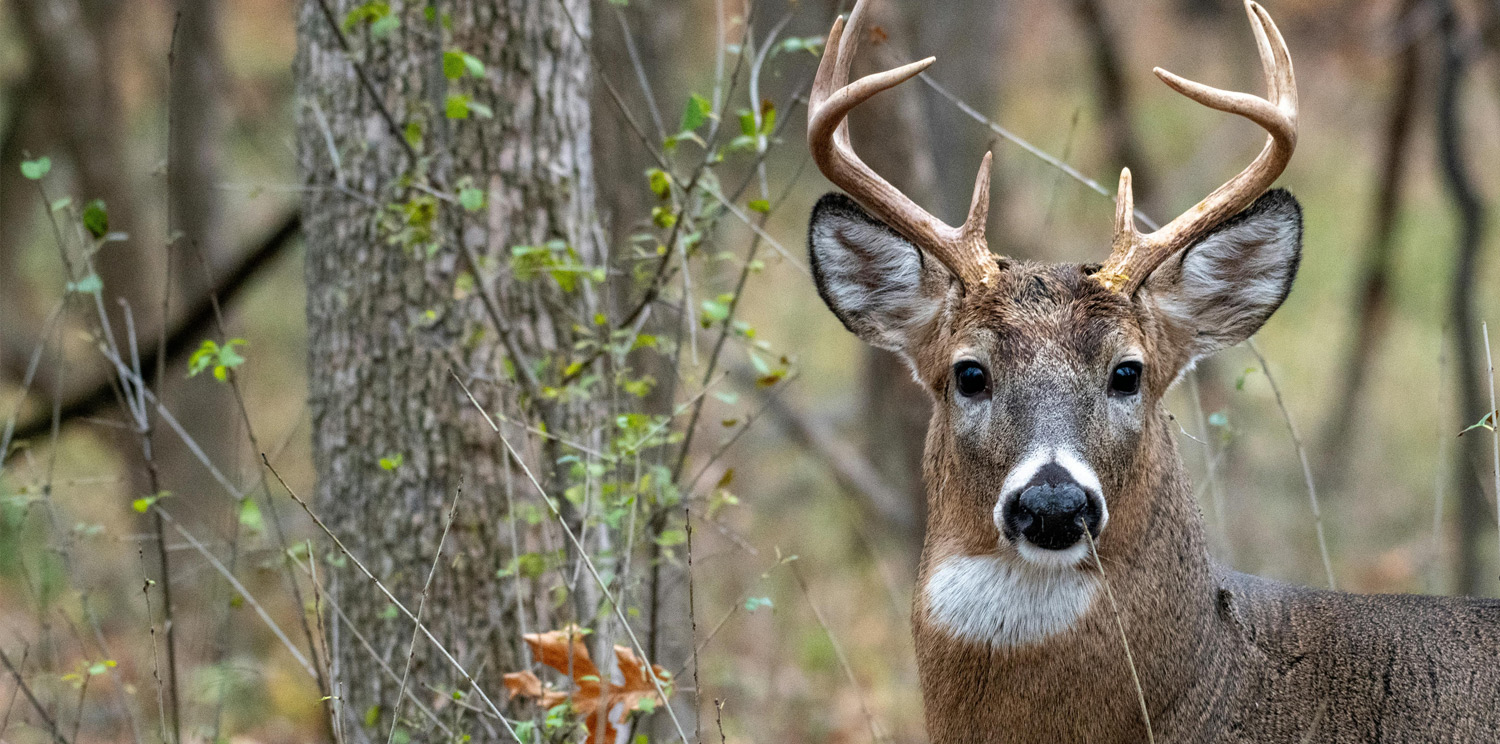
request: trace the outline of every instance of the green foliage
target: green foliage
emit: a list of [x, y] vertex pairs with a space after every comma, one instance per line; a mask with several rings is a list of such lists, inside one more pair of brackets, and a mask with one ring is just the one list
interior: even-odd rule
[[85, 206], [82, 215], [82, 222], [87, 231], [96, 239], [102, 239], [108, 234], [109, 222], [108, 214], [105, 202], [101, 199], [90, 200]]
[[20, 165], [21, 172], [24, 177], [30, 180], [40, 180], [46, 176], [51, 170], [51, 162], [49, 157], [44, 156], [33, 160], [23, 161]]
[[191, 356], [188, 363], [188, 377], [194, 377], [206, 370], [212, 369], [212, 373], [215, 379], [221, 382], [227, 382], [229, 371], [241, 366], [246, 360], [237, 350], [249, 344], [246, 340], [237, 338], [226, 341], [222, 346], [211, 339], [204, 340], [200, 346]]
[[138, 498], [132, 501], [132, 506], [133, 510], [142, 514], [146, 513], [158, 502], [171, 496], [170, 492], [163, 491], [151, 496]]
[[1483, 416], [1476, 422], [1460, 431], [1458, 436], [1462, 436], [1467, 433], [1476, 429], [1482, 429], [1490, 431], [1494, 431], [1496, 427], [1497, 411], [1490, 411]]
[[387, 471], [395, 471], [401, 467], [404, 462], [404, 453], [395, 453], [379, 459], [378, 464], [381, 469]]
[[97, 294], [101, 292], [103, 288], [102, 279], [96, 274], [91, 274], [75, 282], [68, 282], [66, 285], [66, 291], [70, 293], [91, 294]]
[[461, 206], [465, 209], [472, 212], [476, 212], [484, 209], [487, 203], [487, 199], [485, 191], [481, 189], [472, 187], [468, 187], [460, 190], [459, 195], [459, 201]]
[[468, 95], [456, 93], [451, 93], [446, 97], [445, 108], [445, 115], [448, 119], [459, 120], [468, 119], [471, 113], [476, 116], [486, 119], [493, 118], [494, 114], [491, 108], [474, 100]]
[[463, 77], [466, 73], [475, 78], [484, 78], [486, 74], [485, 65], [478, 58], [459, 49], [452, 49], [445, 52], [443, 56], [443, 65], [444, 75], [450, 80], [457, 80]]
[[382, 0], [374, 0], [356, 6], [346, 14], [342, 25], [345, 32], [350, 32], [361, 26], [367, 26], [373, 39], [385, 39], [400, 26], [400, 19], [393, 14], [389, 3]]

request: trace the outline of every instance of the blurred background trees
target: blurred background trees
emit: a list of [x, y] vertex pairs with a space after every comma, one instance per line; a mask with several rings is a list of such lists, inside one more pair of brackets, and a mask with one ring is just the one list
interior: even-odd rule
[[[635, 680], [651, 704], [620, 730], [664, 742], [697, 730], [747, 741], [923, 740], [905, 615], [923, 516], [920, 458], [928, 401], [896, 358], [861, 347], [815, 298], [802, 248], [808, 205], [828, 187], [807, 161], [803, 98], [837, 2], [205, 0], [18, 0], [0, 7], [0, 602], [2, 736], [10, 740], [495, 740], [580, 737], [587, 723], [537, 704], [513, 675], [528, 672], [565, 694], [577, 688], [522, 636], [579, 625], [602, 677], [634, 667], [613, 646], [661, 665], [665, 675]], [[1495, 319], [1494, 160], [1500, 152], [1500, 7], [1489, 0], [1283, 1], [1269, 4], [1296, 55], [1304, 108], [1300, 149], [1283, 181], [1308, 208], [1305, 260], [1295, 292], [1258, 339], [1302, 429], [1317, 432], [1315, 473], [1341, 589], [1491, 594], [1500, 589], [1491, 433], [1490, 400], [1482, 322]], [[996, 151], [993, 248], [1025, 259], [1098, 261], [1112, 216], [1108, 197], [1019, 148], [1018, 136], [1107, 186], [1129, 164], [1148, 214], [1173, 214], [1219, 183], [1261, 145], [1253, 126], [1185, 104], [1149, 76], [1153, 64], [1236, 89], [1260, 80], [1238, 2], [1220, 0], [926, 5], [877, 0], [861, 63], [872, 69], [935, 53], [938, 65], [855, 114], [852, 134], [873, 166], [941, 216], [962, 213], [974, 163], [987, 146]], [[1171, 402], [1221, 556], [1240, 569], [1316, 585], [1324, 579], [1299, 466], [1259, 361], [1233, 349], [1180, 386]]]

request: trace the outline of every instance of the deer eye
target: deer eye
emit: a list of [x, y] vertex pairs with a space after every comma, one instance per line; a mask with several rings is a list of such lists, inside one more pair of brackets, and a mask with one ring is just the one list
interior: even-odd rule
[[987, 389], [987, 375], [983, 367], [977, 362], [966, 360], [958, 362], [954, 366], [955, 379], [959, 393], [966, 397], [973, 397], [983, 394]]
[[1116, 366], [1111, 374], [1109, 385], [1111, 393], [1121, 395], [1133, 395], [1138, 392], [1142, 373], [1142, 363], [1134, 361], [1127, 361]]

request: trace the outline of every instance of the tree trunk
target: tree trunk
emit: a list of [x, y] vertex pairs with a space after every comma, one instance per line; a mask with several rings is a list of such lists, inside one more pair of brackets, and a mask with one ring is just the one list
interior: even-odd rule
[[[1438, 156], [1445, 183], [1460, 222], [1449, 309], [1456, 350], [1457, 393], [1461, 422], [1477, 421], [1489, 408], [1482, 392], [1482, 359], [1479, 355], [1479, 320], [1476, 316], [1474, 292], [1479, 251], [1482, 246], [1486, 211], [1468, 168], [1463, 139], [1460, 99], [1469, 57], [1458, 23], [1458, 14], [1449, 2], [1441, 5], [1440, 38], [1443, 59], [1437, 97]], [[1458, 489], [1459, 540], [1457, 570], [1457, 591], [1467, 595], [1479, 594], [1493, 585], [1482, 541], [1494, 523], [1491, 507], [1481, 486], [1476, 465], [1484, 461], [1484, 437], [1470, 436], [1462, 438], [1455, 454], [1453, 485]]]
[[[1386, 123], [1379, 186], [1370, 212], [1368, 246], [1357, 296], [1358, 305], [1353, 317], [1355, 327], [1350, 335], [1352, 343], [1341, 366], [1341, 388], [1332, 406], [1320, 445], [1325, 473], [1333, 485], [1329, 492], [1338, 493], [1346, 479], [1352, 454], [1356, 450], [1355, 427], [1368, 370], [1388, 327], [1390, 318], [1389, 287], [1393, 270], [1396, 229], [1410, 159], [1410, 144], [1418, 101], [1419, 83], [1422, 79], [1420, 39], [1410, 39], [1396, 60], [1397, 69]], [[1396, 25], [1405, 24], [1421, 4], [1421, 0], [1404, 0], [1396, 13]]]
[[[305, 178], [310, 393], [318, 508], [330, 526], [400, 599], [414, 609], [444, 530], [447, 506], [461, 486], [463, 494], [427, 599], [424, 618], [492, 699], [503, 700], [501, 674], [518, 669], [521, 613], [548, 612], [550, 601], [528, 608], [499, 574], [512, 555], [507, 521], [504, 449], [449, 373], [465, 378], [482, 404], [516, 416], [543, 410], [531, 376], [539, 362], [554, 363], [572, 345], [575, 323], [593, 310], [587, 288], [566, 294], [553, 282], [524, 281], [510, 270], [511, 248], [564, 241], [582, 265], [602, 265], [595, 226], [587, 45], [589, 5], [581, 0], [464, 0], [446, 3], [429, 19], [420, 4], [392, 5], [400, 25], [382, 34], [370, 22], [351, 23], [346, 51], [337, 30], [356, 3], [304, 0], [299, 15], [299, 154]], [[345, 726], [385, 738], [399, 687], [358, 644], [344, 640], [334, 652]], [[404, 665], [412, 626], [392, 615], [376, 588], [344, 571], [335, 597], [355, 625], [396, 670]], [[428, 643], [415, 645], [411, 679], [444, 690], [467, 690], [460, 677]], [[587, 410], [555, 404], [536, 424], [588, 431]], [[484, 62], [484, 76], [445, 77], [444, 52], [458, 49]], [[466, 186], [484, 191], [487, 205], [472, 213], [450, 200]], [[537, 503], [527, 480], [517, 478], [514, 498]], [[470, 96], [467, 118], [454, 118], [454, 96]], [[484, 273], [475, 281], [464, 253], [476, 254]], [[517, 429], [511, 441], [524, 450], [526, 431]], [[556, 453], [545, 452], [535, 462], [556, 462]]]

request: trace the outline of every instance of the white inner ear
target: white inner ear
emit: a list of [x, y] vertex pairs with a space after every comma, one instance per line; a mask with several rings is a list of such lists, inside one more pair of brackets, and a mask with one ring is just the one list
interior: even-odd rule
[[814, 225], [813, 239], [829, 303], [854, 325], [863, 326], [879, 337], [866, 340], [889, 349], [901, 350], [912, 333], [932, 322], [941, 304], [923, 294], [921, 260], [916, 248], [883, 228], [850, 220], [829, 219]]
[[1198, 348], [1195, 357], [1239, 342], [1253, 334], [1281, 302], [1294, 270], [1300, 222], [1268, 215], [1260, 219], [1253, 219], [1209, 237], [1187, 251], [1176, 270], [1166, 272], [1154, 295], [1163, 311], [1184, 326], [1193, 329]]

